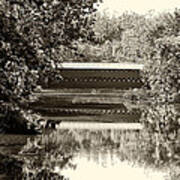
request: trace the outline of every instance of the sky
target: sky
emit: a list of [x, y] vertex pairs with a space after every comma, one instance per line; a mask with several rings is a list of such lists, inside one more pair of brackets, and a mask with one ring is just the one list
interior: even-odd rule
[[165, 11], [170, 11], [176, 8], [180, 8], [180, 0], [103, 0], [103, 2], [100, 6], [99, 10], [101, 11], [105, 10], [111, 14], [118, 15], [119, 15], [126, 11], [132, 11], [141, 14], [146, 14], [148, 11], [153, 10], [153, 12], [157, 13]]

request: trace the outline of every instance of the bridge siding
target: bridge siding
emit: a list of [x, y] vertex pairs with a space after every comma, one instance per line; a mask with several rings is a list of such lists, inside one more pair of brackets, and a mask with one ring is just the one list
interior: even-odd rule
[[121, 69], [117, 70], [110, 69], [112, 70], [106, 69], [61, 69], [60, 73], [63, 78], [63, 79], [59, 81], [49, 82], [48, 86], [43, 85], [44, 88], [48, 88], [52, 89], [52, 88], [56, 89], [61, 88], [83, 88], [81, 89], [88, 88], [109, 88], [124, 89], [135, 88], [139, 88], [142, 86], [142, 82], [140, 78], [140, 70], [138, 69]]

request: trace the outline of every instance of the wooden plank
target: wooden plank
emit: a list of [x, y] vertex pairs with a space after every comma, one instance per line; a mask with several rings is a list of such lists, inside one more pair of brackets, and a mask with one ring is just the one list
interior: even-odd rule
[[127, 81], [122, 82], [118, 82], [114, 81], [114, 82], [101, 81], [97, 82], [93, 81], [88, 82], [70, 81], [65, 81], [55, 82], [49, 83], [48, 87], [56, 89], [57, 88], [82, 88], [80, 89], [89, 88], [115, 88], [124, 89], [137, 88], [141, 88], [143, 84], [142, 83], [139, 79], [137, 82], [125, 82]]
[[126, 114], [122, 115], [123, 114], [119, 115], [88, 115], [66, 116], [44, 116], [42, 117], [43, 119], [52, 121], [57, 122], [93, 122], [98, 123], [96, 122], [111, 123], [138, 123], [140, 118], [140, 115], [136, 114], [132, 114], [128, 115]]
[[79, 122], [61, 122], [57, 127], [57, 129], [88, 129], [88, 130], [92, 129], [97, 130], [95, 129], [99, 130], [112, 129], [131, 130], [141, 130], [143, 129], [143, 125], [139, 123], [96, 123], [92, 122], [94, 123], [87, 122], [89, 123]]
[[93, 93], [90, 92], [88, 93], [81, 90], [81, 92], [74, 93], [72, 92], [68, 93], [70, 92], [59, 92], [55, 90], [51, 90], [53, 91], [44, 91], [37, 93], [35, 93], [33, 94], [39, 97], [41, 96], [50, 97], [48, 96], [53, 97], [53, 96], [58, 97], [62, 97], [66, 98], [71, 97], [80, 97], [78, 96], [83, 97], [121, 97], [124, 93], [125, 92], [121, 93], [117, 92], [118, 93], [102, 93], [104, 92], [100, 93], [95, 93], [91, 92]]
[[123, 94], [125, 92], [129, 92], [126, 90], [118, 89], [110, 88], [112, 89], [107, 88], [106, 90], [106, 88], [102, 89], [97, 89], [91, 88], [93, 89], [87, 88], [83, 89], [83, 92], [82, 89], [76, 89], [72, 88], [64, 89], [49, 89], [51, 88], [45, 89], [46, 88], [42, 89], [38, 92], [34, 94], [36, 94], [40, 93], [45, 94], [61, 94], [59, 95], [64, 94], [64, 95], [69, 94], [73, 94], [71, 95], [76, 94], [78, 95], [83, 94], [81, 95], [85, 94], [86, 95], [93, 94], [91, 95], [96, 94], [94, 95], [99, 94], [97, 95], [102, 94], [118, 94], [116, 95], [120, 94]]
[[80, 63], [74, 62], [76, 63], [61, 63], [59, 66], [59, 68], [64, 69], [114, 69], [118, 70], [125, 69], [135, 69], [142, 70], [143, 68], [143, 64], [131, 63]]
[[74, 92], [72, 91], [68, 92], [68, 90], [63, 90], [66, 92], [55, 90], [48, 91], [46, 90], [39, 93], [35, 93], [35, 94], [38, 98], [38, 101], [34, 103], [32, 103], [33, 106], [50, 107], [55, 107], [76, 106], [83, 105], [83, 107], [90, 106], [94, 106], [98, 107], [98, 106], [102, 105], [102, 107], [106, 106], [110, 108], [110, 107], [115, 106], [118, 108], [121, 107], [123, 107], [123, 103], [128, 101], [124, 96], [124, 91], [119, 91], [111, 90], [102, 92], [98, 91], [99, 92], [93, 91], [95, 92], [88, 91], [90, 92], [85, 91], [85, 92], [81, 90], [81, 93], [79, 90]]
[[68, 102], [70, 103], [63, 101], [65, 102], [61, 101], [62, 102], [56, 101], [52, 102], [48, 102], [48, 100], [44, 102], [38, 102], [34, 104], [31, 104], [31, 107], [35, 110], [42, 110], [49, 111], [53, 110], [58, 111], [58, 110], [60, 111], [70, 109], [75, 110], [79, 110], [83, 109], [87, 111], [89, 110], [92, 111], [93, 109], [100, 110], [113, 110], [118, 111], [118, 110], [122, 111], [126, 111], [128, 109], [121, 103], [100, 103], [102, 102], [96, 103], [74, 103]]

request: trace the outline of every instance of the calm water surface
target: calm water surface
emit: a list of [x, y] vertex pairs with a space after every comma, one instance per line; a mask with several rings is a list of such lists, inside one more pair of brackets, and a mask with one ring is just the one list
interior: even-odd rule
[[[36, 136], [14, 135], [0, 135], [0, 152], [5, 155], [9, 155], [12, 159], [8, 166], [4, 166], [5, 159], [0, 159], [0, 179], [45, 179], [78, 180], [107, 180], [111, 179], [116, 180], [123, 179], [132, 180], [136, 179], [143, 180], [176, 180], [180, 179], [180, 133], [179, 129], [180, 125], [179, 106], [171, 105], [158, 105], [160, 106], [144, 107], [141, 111], [141, 118], [135, 119], [135, 123], [129, 122], [127, 126], [117, 122], [115, 123], [85, 122], [78, 124], [78, 115], [76, 123], [68, 122], [62, 122], [55, 131], [47, 131], [41, 135]], [[124, 118], [124, 123], [127, 121]], [[102, 114], [101, 119], [104, 118]], [[114, 118], [113, 115], [109, 117]], [[137, 118], [136, 114], [134, 117]]]

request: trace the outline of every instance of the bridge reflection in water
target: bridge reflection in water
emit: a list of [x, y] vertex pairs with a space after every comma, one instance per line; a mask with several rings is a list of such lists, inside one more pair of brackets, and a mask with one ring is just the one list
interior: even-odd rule
[[143, 125], [139, 123], [103, 123], [87, 122], [61, 122], [61, 124], [59, 126], [60, 129], [127, 129], [132, 130], [130, 129], [141, 130], [143, 127]]
[[[173, 106], [162, 107], [162, 105], [155, 108], [148, 107], [147, 112], [142, 115], [141, 119], [150, 123], [149, 125], [142, 129], [99, 128], [98, 123], [96, 128], [72, 128], [64, 127], [61, 128], [61, 123], [56, 131], [49, 131], [41, 135], [34, 137], [29, 137], [27, 142], [25, 136], [25, 141], [20, 138], [18, 149], [21, 149], [18, 155], [23, 161], [23, 173], [27, 176], [29, 172], [36, 179], [38, 173], [43, 174], [45, 167], [48, 172], [55, 173], [62, 175], [67, 179], [71, 180], [108, 179], [118, 180], [124, 178], [128, 180], [136, 179], [145, 180], [165, 180], [168, 173], [177, 168], [179, 160], [174, 159], [179, 155], [179, 141], [180, 133], [178, 130], [178, 125], [174, 124], [177, 117]], [[168, 129], [161, 128], [166, 131], [157, 132], [158, 122], [160, 122], [166, 117], [170, 122]], [[18, 145], [18, 140], [16, 143], [10, 139], [8, 142], [3, 136], [1, 140], [5, 147], [2, 151], [6, 152], [5, 148], [10, 149]], [[167, 150], [171, 151], [171, 154], [176, 156], [169, 156], [169, 152]], [[161, 164], [155, 164], [156, 160], [158, 160]], [[108, 116], [106, 115], [101, 115], [101, 118]], [[154, 125], [152, 124], [153, 120], [156, 120]], [[176, 129], [178, 134], [174, 136]], [[6, 138], [14, 138], [16, 137], [10, 136]], [[170, 135], [169, 138], [163, 135]], [[176, 164], [176, 166], [173, 165], [173, 160]], [[78, 122], [78, 115], [77, 119], [74, 123]], [[65, 123], [69, 123], [66, 118]], [[112, 124], [122, 124], [116, 122]], [[175, 179], [180, 179], [177, 175]], [[139, 122], [138, 117], [135, 121]], [[157, 127], [153, 126], [157, 123]], [[173, 134], [169, 133], [173, 130]], [[110, 116], [113, 120], [113, 115]], [[84, 124], [89, 122], [85, 121]]]

